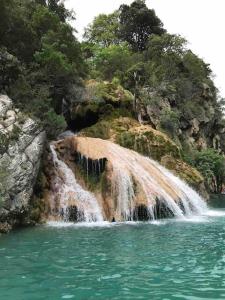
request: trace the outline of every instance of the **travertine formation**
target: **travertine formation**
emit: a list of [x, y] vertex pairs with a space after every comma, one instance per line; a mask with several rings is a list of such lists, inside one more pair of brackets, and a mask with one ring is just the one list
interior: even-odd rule
[[[197, 213], [201, 213], [206, 208], [206, 204], [198, 194], [182, 181], [156, 162], [133, 151], [122, 147], [110, 141], [100, 139], [74, 136], [52, 144], [52, 152], [55, 171], [55, 175], [51, 177], [51, 187], [48, 198], [51, 201], [49, 214], [58, 217], [68, 220], [77, 221], [91, 221], [81, 216], [92, 215], [91, 219], [94, 220], [102, 219], [110, 221], [149, 220], [157, 218], [175, 216], [180, 217]], [[94, 217], [93, 209], [90, 204], [94, 202], [100, 208], [101, 214], [97, 213]], [[88, 189], [93, 191], [89, 201], [85, 201], [86, 197], [81, 197], [80, 193], [87, 194]]]

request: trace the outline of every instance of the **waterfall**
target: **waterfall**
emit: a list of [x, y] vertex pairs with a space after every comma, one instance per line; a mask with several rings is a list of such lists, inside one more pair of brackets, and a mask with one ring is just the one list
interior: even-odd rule
[[[105, 220], [125, 221], [146, 220], [153, 220], [162, 217], [174, 217], [183, 218], [191, 216], [204, 214], [207, 210], [207, 205], [200, 195], [196, 192], [184, 182], [154, 160], [143, 156], [132, 150], [124, 148], [110, 141], [92, 138], [73, 136], [52, 144], [51, 149], [56, 175], [52, 183], [51, 202], [51, 210], [52, 215], [60, 215], [65, 221], [72, 220], [90, 222], [99, 221], [103, 221], [103, 214]], [[98, 179], [101, 186], [101, 176], [105, 176], [107, 192], [98, 189], [92, 194], [79, 185], [72, 170], [64, 161], [59, 159], [55, 147], [58, 144], [68, 151], [71, 151], [71, 156], [74, 163], [74, 169], [76, 170], [77, 163], [82, 168], [87, 179], [94, 173]]]
[[149, 218], [154, 220], [157, 216], [155, 210], [157, 200], [165, 205], [163, 206], [168, 209], [174, 216], [178, 217], [189, 216], [195, 214], [202, 214], [206, 211], [207, 207], [205, 202], [198, 193], [191, 188], [184, 182], [158, 163], [150, 158], [142, 156], [134, 151], [126, 149], [110, 142], [108, 142], [108, 149], [110, 160], [114, 162], [114, 174], [113, 179], [115, 188], [114, 192], [117, 196], [118, 211], [122, 214], [123, 218], [131, 220], [133, 219], [133, 210], [135, 206], [134, 183], [132, 183], [132, 179], [140, 186], [147, 201], [147, 206]]
[[[56, 152], [53, 143], [50, 147], [52, 155], [54, 166], [56, 170], [57, 175], [53, 181], [53, 188], [54, 192], [52, 193], [51, 198], [52, 215], [56, 214], [61, 216], [64, 221], [70, 221], [70, 215], [76, 214], [76, 221], [83, 222], [99, 222], [103, 221], [102, 213], [97, 200], [94, 195], [87, 191], [82, 188], [77, 182], [75, 176], [73, 172], [66, 164], [66, 163], [59, 159]], [[58, 204], [55, 210], [56, 204]]]

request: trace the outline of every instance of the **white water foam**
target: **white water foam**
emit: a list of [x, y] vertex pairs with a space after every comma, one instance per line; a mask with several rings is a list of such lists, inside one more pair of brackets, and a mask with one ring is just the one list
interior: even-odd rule
[[135, 179], [136, 184], [138, 182], [142, 189], [148, 202], [148, 212], [151, 219], [155, 220], [155, 211], [156, 197], [160, 201], [172, 212], [175, 217], [181, 218], [187, 216], [200, 215], [207, 211], [207, 205], [197, 192], [190, 188], [187, 184], [156, 162], [149, 158], [144, 157], [133, 151], [124, 148], [112, 143], [107, 144], [111, 159], [113, 161], [114, 173], [113, 179], [114, 183], [114, 193], [117, 194], [117, 211], [123, 216], [124, 220], [132, 220], [132, 213], [135, 206], [135, 201], [134, 184], [132, 179]]
[[205, 216], [212, 217], [224, 217], [225, 215], [225, 211], [215, 210], [210, 209], [204, 213]]
[[[70, 206], [76, 207], [77, 211], [77, 220], [81, 222], [102, 222], [103, 218], [102, 213], [97, 200], [93, 194], [83, 189], [76, 181], [75, 176], [73, 172], [63, 161], [59, 159], [55, 150], [54, 145], [49, 145], [52, 153], [53, 161], [54, 165], [57, 170], [57, 175], [54, 181], [53, 185], [57, 192], [52, 192], [52, 203], [53, 211], [58, 204], [58, 213], [60, 214], [64, 221], [68, 221], [69, 207]], [[59, 203], [56, 204], [57, 199]]]
[[54, 221], [50, 221], [46, 223], [47, 226], [52, 227], [59, 228], [76, 227], [88, 227], [92, 228], [97, 227], [111, 227], [119, 224], [115, 222], [101, 221], [103, 222], [80, 222], [76, 223], [72, 222]]

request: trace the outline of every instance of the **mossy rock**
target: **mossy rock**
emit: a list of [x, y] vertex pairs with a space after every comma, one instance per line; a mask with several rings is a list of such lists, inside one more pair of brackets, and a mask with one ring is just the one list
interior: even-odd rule
[[104, 81], [100, 81], [90, 80], [86, 82], [86, 94], [85, 101], [101, 103], [104, 102], [116, 106], [120, 104], [126, 105], [130, 105], [133, 101], [134, 97], [131, 92], [123, 88], [120, 84], [112, 82]]
[[131, 149], [160, 162], [164, 166], [170, 170], [176, 175], [201, 192], [205, 197], [204, 180], [201, 174], [196, 169], [189, 165], [181, 159], [181, 149], [165, 134], [147, 125], [140, 125], [135, 119], [127, 117], [121, 117], [119, 118], [110, 118], [99, 121], [98, 123], [80, 132], [82, 136], [92, 137], [111, 140], [126, 148]]
[[81, 135], [85, 136], [105, 139], [109, 139], [117, 143], [122, 146], [136, 151], [142, 154], [150, 157], [156, 160], [160, 161], [161, 157], [162, 157], [168, 154], [176, 158], [180, 158], [180, 149], [167, 135], [160, 132], [147, 125], [141, 125], [135, 120], [131, 118], [127, 117], [121, 117], [119, 118], [111, 118], [105, 119], [90, 127], [82, 131]]
[[168, 154], [176, 158], [180, 158], [180, 148], [166, 135], [148, 126], [139, 125], [139, 126], [130, 129], [122, 133], [117, 137], [116, 142], [122, 146], [132, 149], [142, 154], [150, 157], [154, 159], [159, 161], [164, 155]]
[[131, 114], [134, 97], [130, 92], [124, 89], [121, 85], [109, 82], [90, 80], [86, 84], [86, 88], [83, 97], [79, 103], [75, 103], [70, 109], [70, 119], [69, 123], [70, 127], [79, 130], [83, 128], [88, 127], [94, 124], [99, 120], [111, 116], [129, 115]]
[[202, 176], [198, 170], [189, 165], [185, 162], [179, 159], [174, 158], [169, 155], [167, 155], [161, 158], [161, 164], [171, 171], [176, 175], [185, 181], [190, 185], [193, 187], [197, 188], [199, 190], [200, 185], [203, 184], [204, 180], [203, 176]]

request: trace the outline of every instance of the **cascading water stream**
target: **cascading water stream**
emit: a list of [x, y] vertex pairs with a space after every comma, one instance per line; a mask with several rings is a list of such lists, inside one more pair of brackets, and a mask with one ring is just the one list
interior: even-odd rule
[[[64, 221], [71, 221], [99, 222], [103, 221], [103, 214], [105, 220], [116, 221], [153, 220], [157, 218], [174, 216], [180, 218], [189, 217], [193, 215], [201, 215], [207, 212], [207, 206], [204, 200], [191, 188], [184, 182], [154, 160], [143, 156], [134, 151], [122, 147], [112, 142], [100, 139], [88, 138], [73, 136], [51, 145], [51, 149], [56, 175], [52, 182], [51, 201], [52, 215], [60, 215]], [[106, 199], [99, 189], [96, 197], [78, 184], [74, 173], [66, 163], [58, 158], [55, 148], [57, 143], [61, 144], [65, 143], [67, 151], [73, 152], [75, 165], [78, 163], [85, 171], [87, 179], [95, 173], [99, 181], [104, 171], [108, 181], [107, 186], [111, 187], [107, 194]], [[140, 214], [144, 214], [144, 218], [140, 217]]]
[[55, 203], [58, 202], [58, 213], [64, 221], [70, 221], [70, 208], [73, 207], [76, 209], [76, 220], [80, 222], [99, 222], [103, 221], [103, 217], [97, 200], [94, 195], [87, 191], [82, 188], [77, 182], [74, 174], [70, 168], [61, 160], [58, 157], [53, 144], [50, 147], [52, 153], [52, 157], [54, 165], [57, 170], [58, 177], [57, 175], [53, 183], [55, 191], [52, 195], [52, 210], [54, 211], [55, 207]]
[[[146, 196], [148, 203], [148, 211], [150, 219], [156, 219], [155, 211], [156, 199], [164, 203], [164, 204], [172, 213], [176, 217], [184, 217], [184, 215], [189, 216], [195, 214], [202, 214], [207, 210], [207, 206], [204, 200], [192, 189], [185, 183], [166, 169], [156, 162], [149, 158], [144, 157], [133, 151], [124, 148], [112, 143], [108, 143], [108, 149], [112, 161], [114, 161], [114, 186], [117, 186], [118, 209], [125, 217], [125, 219], [133, 219], [132, 209], [135, 207], [134, 190], [134, 185], [131, 179], [133, 177], [135, 181], [139, 183]], [[121, 171], [123, 175], [123, 180], [121, 180]]]

